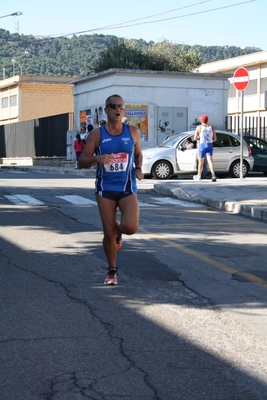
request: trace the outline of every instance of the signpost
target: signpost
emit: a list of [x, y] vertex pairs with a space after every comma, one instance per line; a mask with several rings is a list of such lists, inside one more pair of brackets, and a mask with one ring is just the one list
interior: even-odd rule
[[240, 179], [243, 179], [243, 113], [244, 95], [244, 91], [247, 87], [249, 83], [249, 74], [246, 68], [242, 67], [239, 67], [235, 72], [233, 78], [233, 84], [235, 88], [237, 91], [241, 91], [241, 125], [240, 123], [241, 132], [240, 137], [241, 137], [240, 158]]

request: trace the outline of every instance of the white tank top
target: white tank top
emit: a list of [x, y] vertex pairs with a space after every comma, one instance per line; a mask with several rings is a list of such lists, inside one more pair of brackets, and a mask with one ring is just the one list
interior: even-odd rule
[[212, 126], [207, 126], [207, 127], [202, 125], [201, 128], [200, 134], [199, 135], [199, 139], [200, 143], [213, 143], [212, 136], [213, 138], [213, 133]]

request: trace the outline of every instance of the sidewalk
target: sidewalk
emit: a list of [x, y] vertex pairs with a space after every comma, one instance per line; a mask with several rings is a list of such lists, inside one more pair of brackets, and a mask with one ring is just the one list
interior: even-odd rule
[[[209, 179], [199, 182], [193, 181], [191, 176], [181, 178], [168, 181], [156, 181], [152, 179], [146, 181], [156, 192], [162, 194], [179, 199], [192, 202], [201, 203], [214, 208], [248, 216], [253, 218], [267, 221], [267, 177], [254, 177], [252, 174], [244, 179], [233, 179], [229, 178], [221, 179], [218, 178], [215, 184]], [[94, 178], [96, 170], [78, 169], [71, 167], [41, 166], [2, 166], [1, 169], [12, 169], [29, 172], [52, 173], [56, 173], [86, 176]], [[144, 187], [144, 180], [138, 183], [138, 187]]]
[[212, 183], [210, 179], [199, 182], [193, 181], [192, 178], [188, 180], [179, 180], [171, 182], [167, 182], [155, 183], [154, 188], [156, 192], [180, 199], [193, 202], [205, 204], [214, 208], [248, 216], [253, 218], [267, 221], [267, 177], [253, 177], [253, 175], [242, 179], [233, 179], [229, 178], [221, 179], [217, 179], [216, 183]]

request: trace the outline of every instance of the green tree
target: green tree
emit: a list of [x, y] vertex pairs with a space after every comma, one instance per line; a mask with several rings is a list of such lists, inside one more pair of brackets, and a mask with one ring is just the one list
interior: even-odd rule
[[98, 72], [112, 68], [137, 69], [142, 69], [143, 64], [145, 64], [145, 58], [141, 50], [137, 49], [134, 43], [130, 41], [126, 41], [122, 43], [116, 43], [108, 47], [106, 51], [105, 50], [99, 60], [95, 63], [94, 70], [96, 72]]
[[187, 47], [182, 45], [177, 44], [173, 44], [166, 40], [155, 44], [151, 44], [148, 49], [147, 54], [148, 58], [148, 62], [147, 69], [165, 71], [169, 71], [188, 72], [193, 70], [201, 65], [202, 60], [198, 52], [194, 51]]
[[199, 55], [196, 51], [192, 51], [184, 46], [173, 44], [167, 41], [160, 42], [155, 44], [151, 43], [149, 47], [140, 49], [135, 41], [125, 41], [122, 43], [116, 43], [106, 49], [100, 59], [96, 62], [94, 70], [98, 72], [112, 68], [138, 69], [145, 70], [172, 71], [191, 71], [196, 68], [201, 64], [201, 59]]
[[[184, 46], [180, 44], [173, 44], [165, 40], [159, 43], [146, 42], [142, 39], [133, 39], [129, 40], [111, 35], [95, 34], [73, 35], [69, 38], [65, 37], [36, 37], [32, 35], [21, 35], [17, 33], [10, 34], [10, 32], [0, 28], [0, 70], [2, 75], [7, 78], [13, 76], [13, 69], [12, 58], [18, 61], [24, 74], [39, 75], [58, 75], [82, 78], [96, 72], [111, 68], [122, 68], [170, 71], [190, 71], [198, 67], [200, 60], [204, 63], [230, 58], [252, 53], [259, 50], [249, 49], [231, 46]], [[18, 64], [14, 71], [18, 73]]]

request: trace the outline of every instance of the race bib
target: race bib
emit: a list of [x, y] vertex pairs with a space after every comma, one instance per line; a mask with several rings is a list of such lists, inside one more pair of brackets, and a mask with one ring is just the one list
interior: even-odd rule
[[128, 163], [128, 153], [119, 153], [113, 155], [112, 160], [109, 164], [105, 164], [104, 167], [107, 172], [119, 172], [126, 171]]

